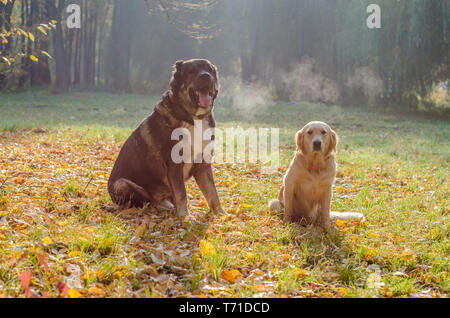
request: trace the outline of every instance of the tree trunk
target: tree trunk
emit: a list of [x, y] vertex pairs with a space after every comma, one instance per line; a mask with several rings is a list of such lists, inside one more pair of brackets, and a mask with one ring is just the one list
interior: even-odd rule
[[130, 73], [131, 46], [132, 40], [132, 34], [130, 26], [130, 8], [131, 4], [125, 0], [115, 0], [111, 36], [110, 41], [109, 58], [108, 60], [109, 64], [108, 69], [110, 70], [113, 86], [116, 91], [131, 92]]
[[75, 85], [79, 85], [81, 81], [81, 69], [80, 71], [81, 63], [81, 48], [82, 30], [78, 29], [76, 31], [75, 56], [74, 59], [74, 80], [73, 84]]
[[65, 0], [61, 0], [57, 1], [53, 0], [46, 0], [46, 4], [49, 15], [51, 18], [57, 21], [56, 28], [53, 33], [53, 43], [55, 63], [55, 86], [53, 92], [57, 94], [63, 93], [68, 91], [70, 83], [69, 73], [68, 69], [67, 58], [64, 46], [64, 39], [61, 21], [61, 15], [63, 10], [65, 6]]

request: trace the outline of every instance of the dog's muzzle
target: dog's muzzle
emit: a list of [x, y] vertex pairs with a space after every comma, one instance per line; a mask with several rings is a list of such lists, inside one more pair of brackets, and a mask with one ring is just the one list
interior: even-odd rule
[[215, 96], [214, 81], [214, 77], [210, 73], [206, 72], [201, 72], [198, 76], [195, 82], [194, 87], [189, 90], [189, 94], [192, 101], [200, 107], [204, 108], [208, 108], [212, 106]]

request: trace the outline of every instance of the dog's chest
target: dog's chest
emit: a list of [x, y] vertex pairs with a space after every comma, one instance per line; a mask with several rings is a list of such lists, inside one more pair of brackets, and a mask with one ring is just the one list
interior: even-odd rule
[[297, 186], [296, 192], [303, 198], [309, 198], [313, 200], [313, 201], [317, 199], [322, 197], [325, 192], [329, 191], [332, 185], [332, 181], [329, 175], [323, 173], [315, 172], [305, 172], [302, 177], [302, 181]]
[[184, 162], [183, 171], [184, 179], [188, 179], [191, 177], [194, 164], [197, 164], [205, 162], [211, 163], [209, 159], [213, 155], [214, 143], [214, 127], [212, 127], [208, 118], [206, 118], [202, 120], [195, 121], [195, 125], [187, 125], [183, 128], [185, 128], [189, 131], [190, 141], [189, 139], [190, 147], [190, 159], [188, 162]]

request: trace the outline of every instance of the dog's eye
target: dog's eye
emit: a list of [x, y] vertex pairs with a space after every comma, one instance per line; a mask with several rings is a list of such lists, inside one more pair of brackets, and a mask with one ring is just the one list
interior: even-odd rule
[[308, 134], [311, 135], [314, 133], [312, 131], [308, 131]]
[[326, 135], [327, 132], [325, 131], [320, 132], [323, 134], [321, 135]]

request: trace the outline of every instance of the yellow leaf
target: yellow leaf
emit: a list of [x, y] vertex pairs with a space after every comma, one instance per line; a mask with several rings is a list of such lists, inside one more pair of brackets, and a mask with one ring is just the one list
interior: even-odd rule
[[33, 55], [30, 55], [30, 59], [35, 62], [38, 62], [40, 60], [38, 58]]
[[370, 261], [375, 254], [376, 254], [374, 250], [369, 248], [370, 249], [367, 249], [364, 253], [364, 258], [366, 261]]
[[222, 272], [222, 277], [226, 280], [231, 283], [236, 283], [236, 280], [238, 280], [242, 278], [242, 274], [237, 270], [232, 270], [224, 269], [223, 274]]
[[142, 237], [145, 232], [146, 228], [147, 227], [145, 223], [143, 223], [136, 229], [135, 234], [135, 236], [140, 237]]
[[69, 290], [68, 294], [69, 298], [80, 298], [82, 296], [78, 291], [73, 289], [69, 289]]
[[347, 289], [343, 287], [339, 287], [338, 290], [338, 295], [339, 297], [343, 297], [347, 296], [349, 292], [348, 291]]
[[310, 273], [308, 271], [304, 269], [295, 268], [292, 270], [292, 274], [297, 278], [301, 278], [309, 275]]
[[101, 280], [105, 278], [106, 277], [106, 273], [101, 269], [96, 272], [96, 276]]
[[347, 223], [346, 221], [342, 220], [336, 220], [336, 225], [341, 228], [342, 228], [346, 227]]
[[255, 258], [255, 254], [250, 252], [247, 252], [245, 255], [246, 258], [250, 260], [253, 260]]
[[35, 41], [35, 39], [34, 35], [30, 32], [28, 34], [29, 39], [33, 42]]
[[131, 209], [127, 209], [120, 212], [121, 215], [128, 215], [130, 214], [137, 213], [139, 210], [135, 208], [129, 208]]
[[211, 256], [215, 254], [215, 250], [213, 246], [210, 242], [203, 240], [201, 240], [200, 243], [200, 251], [203, 256]]
[[37, 28], [39, 31], [45, 35], [47, 35], [47, 33], [45, 29], [41, 26], [38, 26]]
[[88, 293], [91, 294], [99, 295], [101, 296], [105, 296], [105, 292], [99, 288], [95, 286], [88, 288]]
[[77, 257], [82, 256], [82, 253], [78, 251], [72, 251], [68, 253], [68, 256], [71, 257]]
[[123, 277], [125, 275], [120, 271], [116, 272], [113, 274], [113, 276], [115, 279], [119, 279]]
[[414, 260], [415, 256], [415, 252], [414, 251], [410, 249], [406, 249], [401, 253], [400, 258], [406, 261], [409, 261]]
[[52, 58], [50, 54], [49, 53], [45, 51], [42, 51], [40, 52], [49, 58]]
[[9, 67], [11, 64], [10, 60], [5, 57], [2, 57], [2, 58], [8, 65]]
[[44, 243], [48, 245], [52, 244], [53, 242], [53, 240], [49, 237], [45, 237], [43, 240]]
[[264, 286], [260, 285], [255, 285], [254, 284], [253, 289], [258, 292], [262, 292], [266, 290], [265, 289]]

